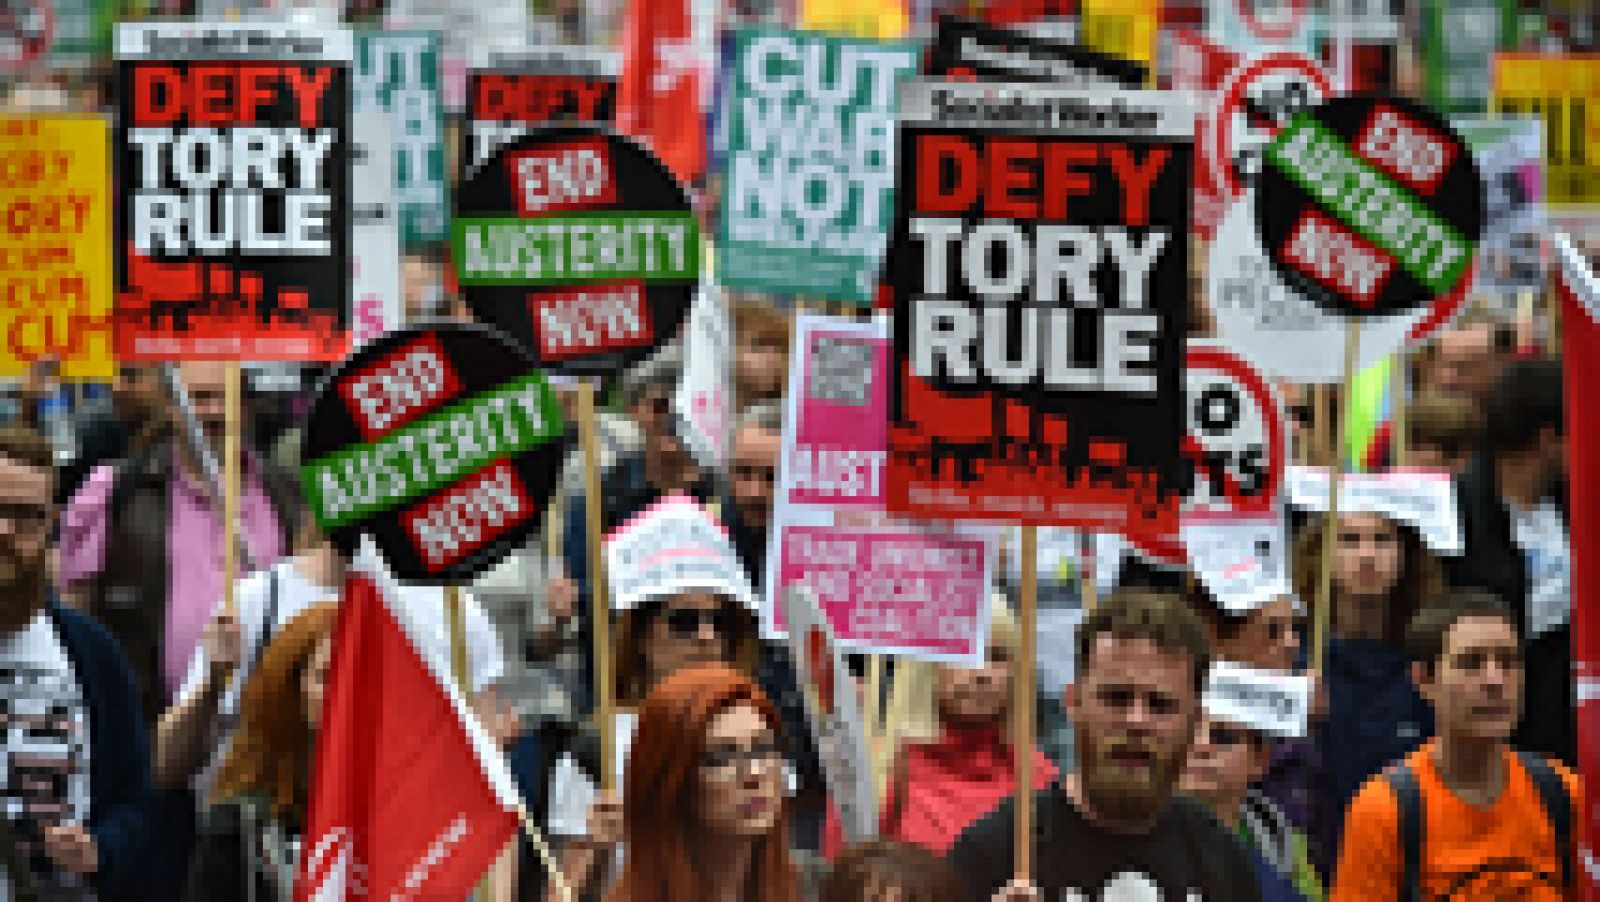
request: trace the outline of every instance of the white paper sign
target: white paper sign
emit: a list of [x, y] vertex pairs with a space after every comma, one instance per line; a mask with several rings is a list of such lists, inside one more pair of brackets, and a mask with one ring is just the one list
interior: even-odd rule
[[1306, 735], [1311, 703], [1311, 680], [1306, 676], [1258, 669], [1220, 660], [1212, 663], [1203, 700], [1206, 712], [1210, 717], [1278, 737], [1300, 737]]
[[[1412, 526], [1418, 530], [1427, 546], [1437, 554], [1460, 555], [1464, 551], [1453, 483], [1449, 475], [1443, 472], [1405, 469], [1374, 473], [1346, 473], [1341, 482], [1339, 508], [1342, 513], [1377, 513]], [[1289, 502], [1298, 508], [1326, 512], [1329, 507], [1329, 472], [1324, 468], [1297, 465], [1290, 468], [1288, 483]]]
[[732, 329], [722, 291], [717, 285], [702, 284], [693, 302], [685, 331], [683, 355], [685, 362], [680, 385], [673, 401], [681, 437], [699, 464], [708, 469], [722, 469], [731, 441], [730, 429], [731, 399], [729, 390], [732, 347]]
[[788, 630], [786, 641], [804, 693], [808, 722], [815, 738], [831, 801], [837, 811], [845, 842], [854, 844], [877, 836], [876, 800], [864, 726], [858, 704], [855, 683], [814, 594], [804, 585], [794, 584], [783, 593], [782, 602]]
[[1292, 592], [1287, 563], [1285, 521], [1281, 515], [1185, 516], [1180, 527], [1180, 535], [1191, 565], [1210, 594], [1231, 614], [1241, 615]]
[[626, 610], [646, 602], [684, 592], [703, 591], [716, 593], [739, 601], [754, 613], [758, 610], [755, 595], [725, 529], [705, 509], [688, 497], [677, 493], [662, 500], [629, 520], [606, 539], [606, 562], [613, 609]]
[[379, 110], [352, 113], [353, 137], [351, 177], [352, 209], [351, 249], [352, 265], [351, 319], [353, 344], [358, 347], [399, 325], [403, 317], [402, 301], [398, 196], [394, 174], [394, 150], [389, 113]]

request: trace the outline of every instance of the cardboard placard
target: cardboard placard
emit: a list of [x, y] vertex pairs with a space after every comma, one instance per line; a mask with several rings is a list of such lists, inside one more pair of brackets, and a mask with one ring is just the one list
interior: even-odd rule
[[1146, 83], [1149, 69], [1143, 64], [1071, 43], [1053, 40], [956, 16], [946, 15], [939, 18], [934, 39], [926, 51], [926, 72], [933, 76], [971, 77], [987, 81], [1018, 82], [1049, 82], [1065, 87], [1115, 86], [1138, 87]]
[[468, 76], [465, 121], [459, 158], [462, 172], [469, 175], [500, 147], [526, 134], [531, 126], [554, 123], [608, 124], [615, 120], [619, 58], [615, 51], [580, 47], [542, 47], [538, 48], [485, 48]]
[[354, 143], [352, 150], [352, 342], [358, 347], [401, 325], [404, 318], [401, 273], [400, 211], [395, 183], [391, 117], [381, 109], [353, 113]]
[[1497, 54], [1494, 63], [1492, 114], [1502, 116], [1534, 116], [1543, 119], [1546, 174], [1546, 203], [1552, 211], [1591, 216], [1600, 201], [1600, 117], [1595, 111], [1600, 105], [1600, 53], [1555, 55], [1505, 53]]
[[1288, 572], [1287, 529], [1285, 518], [1280, 510], [1265, 513], [1216, 515], [1196, 514], [1183, 518], [1180, 535], [1189, 567], [1198, 575], [1206, 589], [1223, 608], [1236, 615], [1242, 615], [1276, 599], [1294, 594]]
[[1248, 728], [1257, 732], [1281, 738], [1305, 737], [1309, 725], [1312, 687], [1310, 677], [1253, 668], [1219, 659], [1212, 664], [1203, 698], [1204, 709], [1210, 717]]
[[607, 573], [613, 610], [624, 610], [683, 592], [710, 592], [738, 601], [754, 613], [759, 609], [756, 597], [725, 528], [694, 500], [683, 494], [669, 495], [623, 523], [605, 539]]
[[354, 74], [353, 110], [356, 114], [375, 109], [388, 113], [394, 150], [395, 192], [399, 207], [401, 241], [406, 248], [446, 239], [450, 214], [440, 79], [440, 39], [437, 33], [361, 29], [356, 32], [356, 66]]
[[108, 379], [116, 373], [112, 352], [110, 165], [107, 152], [108, 123], [103, 117], [42, 114], [27, 116], [0, 115], [0, 212], [0, 336], [0, 376], [21, 376], [41, 356], [57, 359], [63, 379]]
[[697, 291], [684, 334], [684, 362], [682, 378], [673, 400], [678, 432], [700, 466], [720, 471], [730, 450], [733, 411], [730, 386], [733, 345], [733, 327], [722, 290], [714, 284], [702, 284]]
[[1183, 95], [1098, 88], [1088, 92], [1042, 86], [922, 81], [908, 83], [902, 98], [897, 213], [885, 272], [894, 315], [887, 506], [914, 516], [1085, 526], [1105, 532], [1171, 534], [1182, 489], [1182, 343], [1185, 326], [1193, 107]]
[[781, 635], [786, 627], [777, 601], [790, 585], [806, 584], [814, 593], [840, 644], [854, 652], [910, 655], [925, 659], [976, 664], [986, 652], [989, 595], [996, 540], [992, 530], [959, 532], [946, 526], [891, 518], [884, 513], [889, 349], [886, 324], [803, 315], [797, 317], [785, 404], [784, 439], [766, 566], [769, 601], [762, 620], [769, 636]]
[[354, 50], [350, 33], [342, 29], [279, 24], [163, 22], [118, 26], [118, 120], [115, 145], [120, 180], [116, 240], [116, 354], [126, 362], [192, 359], [334, 361], [349, 350], [351, 231], [349, 69]]
[[459, 188], [452, 234], [453, 262], [463, 297], [477, 319], [494, 325], [524, 345], [542, 367], [563, 375], [603, 375], [615, 373], [647, 358], [681, 332], [701, 276], [701, 245], [698, 225], [685, 190], [658, 159], [638, 143], [594, 126], [546, 126], [503, 146]]
[[[1396, 469], [1377, 473], [1345, 473], [1341, 481], [1339, 508], [1341, 514], [1377, 513], [1415, 527], [1426, 544], [1437, 554], [1460, 555], [1464, 549], [1453, 481], [1448, 473], [1414, 469]], [[1325, 468], [1295, 465], [1290, 468], [1287, 490], [1289, 503], [1302, 509], [1326, 512], [1329, 506], [1329, 474]]]
[[766, 28], [745, 28], [734, 32], [725, 124], [726, 172], [720, 206], [718, 278], [727, 287], [865, 302], [871, 301], [881, 265], [895, 182], [894, 127], [898, 83], [916, 70], [918, 49], [913, 43], [867, 41]]
[[308, 506], [323, 529], [347, 555], [352, 552], [361, 534], [371, 534], [395, 574], [410, 581], [429, 583], [464, 582], [487, 570], [537, 530], [565, 457], [564, 426], [558, 405], [542, 374], [510, 340], [483, 325], [442, 323], [390, 332], [357, 351], [323, 382], [307, 418], [301, 452], [301, 480]]
[[1452, 120], [1452, 125], [1469, 145], [1477, 161], [1484, 192], [1484, 233], [1478, 249], [1478, 259], [1473, 292], [1497, 297], [1507, 319], [1515, 315], [1516, 294], [1543, 291], [1548, 279], [1543, 240], [1550, 228], [1544, 200], [1543, 124], [1535, 117]]

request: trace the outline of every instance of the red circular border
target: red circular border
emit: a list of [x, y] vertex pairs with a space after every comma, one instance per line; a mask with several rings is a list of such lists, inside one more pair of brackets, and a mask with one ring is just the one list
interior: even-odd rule
[[1209, 120], [1211, 141], [1203, 150], [1208, 151], [1207, 170], [1219, 168], [1224, 177], [1219, 186], [1227, 197], [1237, 197], [1243, 190], [1229, 165], [1217, 167], [1217, 163], [1227, 159], [1224, 123], [1231, 119], [1231, 110], [1239, 101], [1245, 87], [1268, 71], [1292, 71], [1308, 77], [1324, 91], [1324, 100], [1336, 94], [1333, 84], [1325, 70], [1314, 60], [1302, 53], [1290, 51], [1278, 51], [1257, 56], [1236, 67], [1225, 76], [1218, 91], [1218, 101], [1213, 107]]

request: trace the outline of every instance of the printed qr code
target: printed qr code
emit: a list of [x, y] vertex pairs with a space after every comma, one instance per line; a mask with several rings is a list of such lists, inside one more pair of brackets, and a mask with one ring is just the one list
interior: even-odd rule
[[819, 336], [813, 344], [809, 368], [808, 399], [817, 401], [863, 407], [871, 396], [873, 369], [873, 345], [863, 341]]

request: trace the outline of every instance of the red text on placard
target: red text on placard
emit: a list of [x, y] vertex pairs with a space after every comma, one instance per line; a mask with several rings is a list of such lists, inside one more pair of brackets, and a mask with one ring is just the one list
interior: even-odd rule
[[339, 390], [363, 435], [370, 440], [387, 433], [452, 398], [462, 389], [454, 368], [435, 337], [427, 334], [378, 359], [373, 365], [340, 381]]

